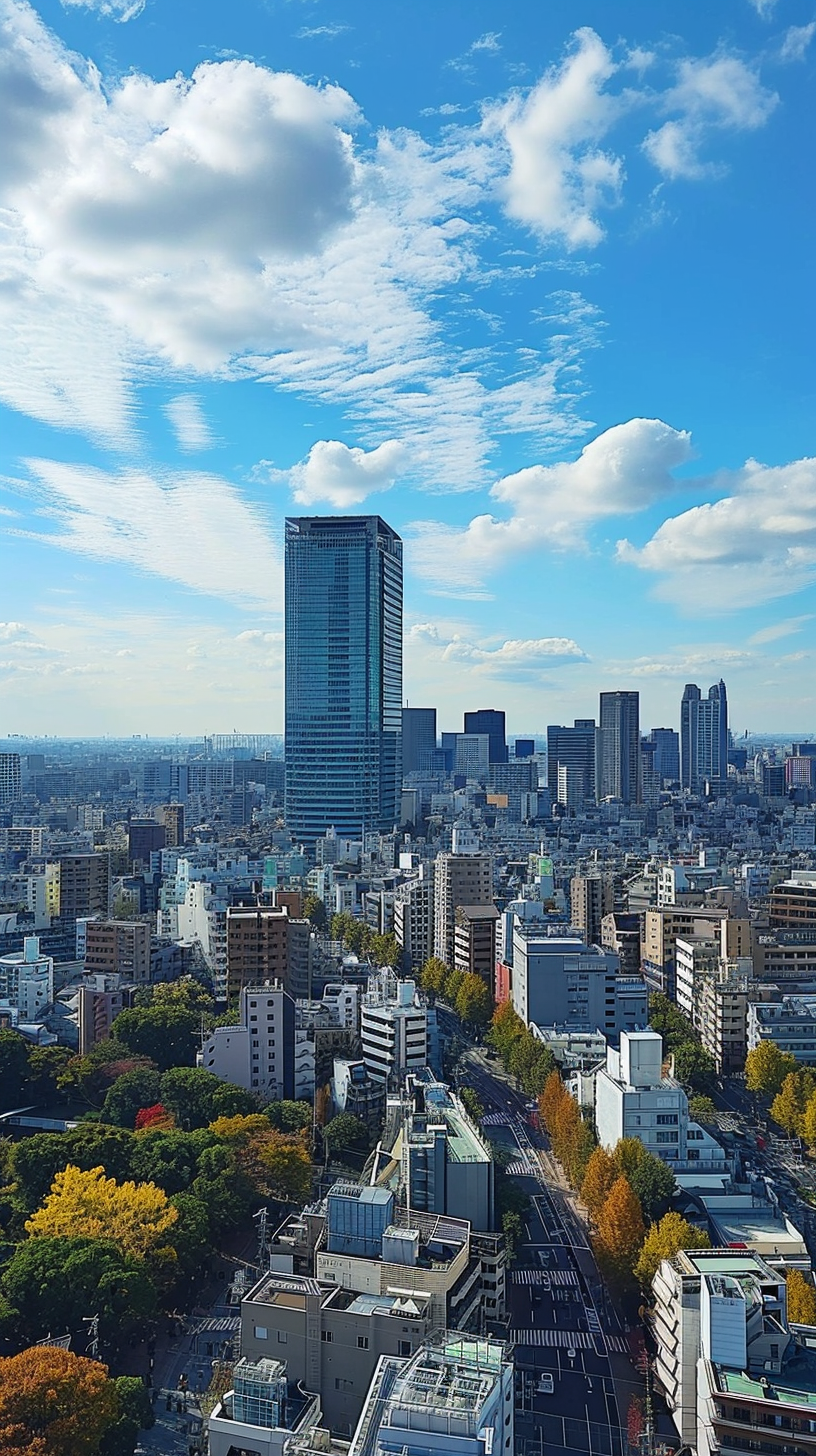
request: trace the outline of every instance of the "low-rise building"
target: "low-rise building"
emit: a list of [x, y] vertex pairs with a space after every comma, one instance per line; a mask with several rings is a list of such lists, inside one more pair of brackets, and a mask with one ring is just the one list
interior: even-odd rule
[[689, 1118], [687, 1095], [678, 1081], [662, 1072], [662, 1038], [657, 1032], [647, 1031], [621, 1034], [619, 1049], [608, 1046], [606, 1066], [597, 1072], [595, 1079], [595, 1117], [599, 1141], [608, 1150], [623, 1138], [636, 1137], [650, 1151], [678, 1169], [692, 1165], [700, 1170], [726, 1166], [725, 1152], [708, 1131]]
[[33, 1023], [38, 1021], [44, 1009], [54, 1002], [54, 962], [52, 956], [40, 955], [40, 942], [38, 936], [28, 936], [24, 939], [22, 951], [0, 957], [0, 996], [19, 1011], [19, 1020], [24, 1023]]
[[348, 1456], [445, 1456], [512, 1456], [514, 1445], [513, 1365], [503, 1344], [450, 1332], [426, 1343], [407, 1361], [385, 1357], [379, 1363]]
[[429, 1061], [428, 1006], [413, 980], [400, 980], [393, 971], [387, 969], [369, 978], [368, 988], [361, 999], [361, 1032], [362, 1058], [372, 1077], [385, 1083], [407, 1071], [427, 1066]]
[[[270, 982], [259, 986], [245, 987], [240, 996], [240, 1021], [237, 1025], [216, 1027], [204, 1041], [197, 1064], [226, 1081], [271, 1100], [295, 1097], [295, 1004], [280, 982]], [[312, 1059], [312, 1092], [314, 1088], [314, 1064]]]
[[782, 994], [780, 987], [769, 988], [777, 993], [778, 999], [766, 1002], [749, 1001], [747, 1011], [747, 1046], [749, 1051], [755, 1049], [763, 1040], [772, 1040], [783, 1052], [793, 1055], [799, 1063], [816, 1066], [816, 992], [801, 994]]
[[515, 920], [513, 938], [512, 999], [514, 1008], [527, 1025], [531, 1022], [571, 1030], [601, 1031], [607, 1037], [616, 1038], [624, 1030], [633, 1030], [647, 1025], [647, 994], [644, 981], [620, 977], [618, 958], [612, 951], [587, 946], [578, 934], [560, 927], [541, 927]]

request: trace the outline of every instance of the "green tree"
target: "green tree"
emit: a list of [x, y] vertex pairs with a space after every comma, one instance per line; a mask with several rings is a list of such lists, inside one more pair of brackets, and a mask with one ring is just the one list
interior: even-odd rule
[[502, 1232], [504, 1236], [508, 1259], [514, 1260], [517, 1249], [523, 1240], [524, 1228], [521, 1216], [514, 1210], [508, 1209], [503, 1213], [501, 1218]]
[[400, 965], [404, 955], [403, 948], [392, 931], [385, 934], [373, 934], [368, 944], [368, 954], [375, 964], [381, 967], [388, 967], [395, 968]]
[[280, 1132], [289, 1133], [301, 1132], [311, 1129], [313, 1118], [313, 1108], [308, 1102], [300, 1100], [296, 1101], [283, 1099], [268, 1104], [265, 1109], [265, 1113], [271, 1126]]
[[72, 1057], [58, 1078], [58, 1088], [73, 1096], [82, 1097], [91, 1107], [100, 1108], [108, 1089], [117, 1078], [139, 1068], [156, 1068], [151, 1056], [143, 1055], [134, 1056], [126, 1051], [118, 1041], [108, 1039], [97, 1044], [84, 1056]]
[[470, 973], [464, 976], [456, 997], [455, 1008], [457, 1014], [463, 1022], [477, 1028], [486, 1026], [491, 1017], [493, 1006], [492, 996], [489, 988], [481, 976]]
[[120, 1012], [113, 1023], [113, 1038], [130, 1053], [151, 1056], [161, 1072], [180, 1067], [194, 1067], [200, 1017], [196, 1012], [185, 1007], [159, 1004], [146, 1008], [129, 1008]]
[[697, 1034], [692, 1024], [672, 1001], [663, 992], [656, 992], [649, 996], [649, 1023], [653, 1030], [660, 1033], [663, 1039], [664, 1054], [674, 1051], [683, 1043], [697, 1039]]
[[120, 1345], [124, 1339], [156, 1314], [156, 1289], [142, 1261], [125, 1255], [117, 1245], [109, 1240], [80, 1237], [46, 1237], [29, 1239], [18, 1246], [3, 1276], [3, 1290], [10, 1303], [19, 1311], [20, 1327], [25, 1337], [33, 1342], [50, 1334], [78, 1331], [89, 1311], [99, 1315], [103, 1343]]
[[102, 1107], [102, 1117], [104, 1121], [119, 1127], [133, 1129], [137, 1114], [140, 1110], [155, 1105], [160, 1099], [160, 1074], [152, 1068], [139, 1068], [120, 1076], [107, 1091]]
[[668, 1212], [657, 1222], [652, 1224], [645, 1237], [642, 1248], [634, 1267], [634, 1274], [642, 1289], [649, 1290], [660, 1262], [664, 1259], [671, 1259], [681, 1250], [711, 1248], [711, 1243], [707, 1233], [689, 1222], [676, 1212]]
[[85, 1171], [102, 1165], [110, 1176], [123, 1179], [129, 1175], [133, 1136], [127, 1131], [103, 1124], [83, 1123], [63, 1134], [36, 1134], [14, 1145], [9, 1157], [10, 1172], [15, 1184], [17, 1202], [24, 1213], [30, 1213], [40, 1206], [48, 1192], [55, 1176], [72, 1163]]
[[0, 1030], [0, 1111], [8, 1111], [23, 1105], [25, 1100], [25, 1089], [29, 1068], [29, 1057], [26, 1041], [16, 1032], [5, 1028]]
[[211, 1223], [208, 1209], [192, 1191], [183, 1191], [170, 1198], [178, 1217], [172, 1232], [172, 1240], [177, 1262], [173, 1270], [175, 1286], [185, 1282], [189, 1285], [211, 1248]]
[[103, 1436], [99, 1446], [99, 1456], [133, 1456], [140, 1429], [148, 1429], [154, 1425], [155, 1419], [147, 1391], [142, 1380], [138, 1377], [120, 1376], [113, 1381], [118, 1403], [118, 1419]]
[[303, 913], [305, 918], [309, 920], [316, 930], [323, 932], [327, 929], [328, 919], [325, 905], [322, 899], [315, 894], [307, 894], [303, 903]]
[[469, 1086], [464, 1086], [459, 1089], [459, 1096], [466, 1110], [471, 1118], [476, 1124], [480, 1123], [484, 1115], [484, 1107], [475, 1089]]
[[705, 1095], [696, 1095], [689, 1098], [689, 1114], [692, 1120], [702, 1124], [711, 1125], [716, 1121], [717, 1110], [714, 1103], [710, 1097]]
[[197, 1175], [199, 1156], [205, 1146], [215, 1146], [216, 1139], [206, 1130], [191, 1135], [180, 1131], [148, 1130], [134, 1139], [131, 1163], [131, 1174], [137, 1182], [153, 1183], [172, 1196], [188, 1189]]
[[629, 1174], [630, 1184], [640, 1203], [645, 1222], [651, 1222], [662, 1217], [668, 1209], [675, 1191], [675, 1176], [669, 1164], [648, 1150], [644, 1149], [644, 1156]]
[[443, 989], [448, 972], [446, 964], [440, 959], [436, 957], [430, 957], [423, 965], [420, 975], [420, 985], [424, 991], [440, 995]]
[[691, 1040], [679, 1044], [674, 1050], [674, 1073], [678, 1080], [690, 1091], [696, 1093], [708, 1093], [713, 1086], [716, 1078], [716, 1067], [713, 1059], [697, 1040]]
[[60, 1046], [31, 1047], [28, 1056], [28, 1062], [26, 1096], [39, 1105], [47, 1105], [63, 1097], [57, 1083], [72, 1059], [72, 1053], [68, 1048]]
[[782, 1052], [772, 1040], [763, 1040], [746, 1056], [745, 1071], [746, 1088], [751, 1091], [774, 1097], [779, 1093], [786, 1076], [798, 1070], [798, 1064], [791, 1054]]
[[787, 1316], [790, 1323], [812, 1326], [816, 1325], [816, 1291], [812, 1282], [799, 1269], [790, 1269], [786, 1271], [787, 1295]]
[[187, 1066], [175, 1066], [164, 1072], [160, 1082], [160, 1099], [166, 1110], [172, 1114], [180, 1128], [190, 1130], [207, 1127], [216, 1117], [215, 1100], [224, 1085], [219, 1078], [203, 1068]]
[[504, 1063], [507, 1064], [511, 1049], [515, 1041], [525, 1033], [527, 1029], [523, 1021], [516, 1012], [511, 1002], [507, 1001], [498, 1005], [493, 1014], [487, 1039]]
[[198, 1159], [198, 1172], [189, 1190], [207, 1212], [210, 1241], [215, 1245], [224, 1233], [235, 1228], [257, 1207], [257, 1192], [246, 1172], [239, 1162], [235, 1149], [222, 1144], [204, 1149]]
[[[214, 998], [210, 991], [195, 977], [188, 975], [171, 982], [160, 982], [151, 987], [148, 992], [149, 999], [145, 1004], [155, 1007], [165, 1006], [174, 1009], [183, 1009], [195, 1012], [197, 1016], [211, 1012], [214, 1006]], [[137, 1000], [137, 1005], [143, 1004]]]
[[338, 1156], [345, 1152], [366, 1150], [369, 1145], [369, 1135], [365, 1123], [353, 1113], [340, 1112], [324, 1128], [324, 1140], [333, 1156]]

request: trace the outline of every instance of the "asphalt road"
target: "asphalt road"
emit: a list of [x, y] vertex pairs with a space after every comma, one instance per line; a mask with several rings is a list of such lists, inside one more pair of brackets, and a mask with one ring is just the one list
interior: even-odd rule
[[[512, 1158], [508, 1170], [531, 1200], [525, 1239], [508, 1274], [509, 1339], [513, 1342], [516, 1367], [516, 1456], [535, 1456], [546, 1452], [584, 1452], [594, 1456], [626, 1456], [625, 1419], [630, 1397], [641, 1385], [627, 1358], [625, 1338], [615, 1310], [606, 1296], [581, 1220], [577, 1217], [546, 1153], [544, 1137], [529, 1126], [527, 1098], [493, 1075], [483, 1061], [470, 1058], [462, 1080], [475, 1087], [485, 1108], [484, 1132], [511, 1148]], [[552, 1376], [553, 1393], [541, 1390], [541, 1376], [546, 1372]]]

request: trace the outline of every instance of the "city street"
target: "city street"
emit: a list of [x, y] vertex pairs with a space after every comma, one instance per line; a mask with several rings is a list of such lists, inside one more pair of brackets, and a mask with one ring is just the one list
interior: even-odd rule
[[528, 1100], [492, 1072], [478, 1054], [470, 1055], [462, 1080], [473, 1086], [485, 1106], [484, 1129], [489, 1137], [509, 1148], [508, 1171], [531, 1200], [524, 1241], [508, 1274], [508, 1336], [513, 1345], [516, 1368], [516, 1451], [522, 1456], [548, 1451], [599, 1453], [603, 1456], [622, 1456], [626, 1449], [626, 1414], [631, 1396], [642, 1395], [642, 1382], [630, 1362], [625, 1334], [599, 1275], [582, 1220], [575, 1211], [559, 1170], [545, 1149], [545, 1137], [530, 1126]]

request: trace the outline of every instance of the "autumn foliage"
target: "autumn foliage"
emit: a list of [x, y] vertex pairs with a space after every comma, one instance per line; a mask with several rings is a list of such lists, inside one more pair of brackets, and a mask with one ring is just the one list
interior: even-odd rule
[[816, 1290], [812, 1284], [799, 1269], [791, 1269], [786, 1272], [787, 1290], [787, 1314], [789, 1322], [811, 1326], [816, 1325]]
[[626, 1176], [618, 1176], [598, 1214], [594, 1249], [599, 1266], [608, 1277], [619, 1284], [627, 1283], [644, 1241], [645, 1229], [640, 1205]]
[[135, 1128], [137, 1132], [150, 1128], [156, 1130], [170, 1130], [174, 1125], [174, 1118], [165, 1108], [162, 1103], [158, 1102], [152, 1106], [140, 1109], [135, 1118]]
[[126, 1254], [140, 1258], [155, 1255], [166, 1242], [169, 1232], [179, 1215], [163, 1191], [151, 1183], [118, 1182], [106, 1176], [102, 1166], [85, 1172], [70, 1164], [65, 1170], [56, 1174], [50, 1192], [43, 1205], [25, 1224], [29, 1236], [105, 1238], [113, 1242]]
[[34, 1346], [13, 1357], [0, 1360], [0, 1450], [4, 1456], [95, 1456], [102, 1439], [119, 1418], [119, 1401], [116, 1389], [104, 1365], [54, 1346]]

